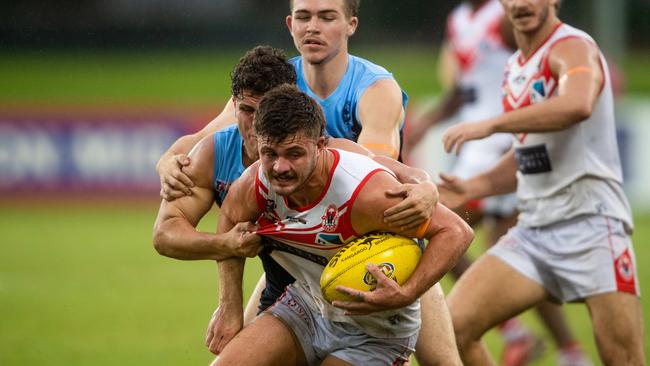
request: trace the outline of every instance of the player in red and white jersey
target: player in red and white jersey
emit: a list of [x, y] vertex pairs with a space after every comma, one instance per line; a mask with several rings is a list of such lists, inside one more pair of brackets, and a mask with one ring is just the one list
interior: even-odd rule
[[[428, 128], [450, 118], [465, 122], [476, 122], [503, 114], [503, 109], [500, 91], [503, 79], [503, 71], [508, 60], [516, 48], [511, 25], [506, 17], [499, 0], [467, 0], [462, 2], [448, 15], [446, 36], [440, 55], [440, 78], [447, 91], [433, 110], [410, 122], [406, 131], [406, 147], [411, 147], [423, 137]], [[483, 229], [486, 247], [491, 247], [517, 222], [516, 198], [514, 192], [472, 201], [457, 210], [474, 227], [480, 224]], [[448, 174], [465, 179], [485, 172], [497, 164], [500, 159], [512, 146], [512, 138], [510, 133], [497, 133], [479, 140], [468, 141], [450, 167]], [[543, 341], [526, 328], [516, 317], [499, 325], [499, 330], [504, 342], [504, 348], [501, 354], [501, 364], [507, 366], [522, 366], [540, 356], [543, 349]], [[568, 325], [561, 308], [548, 302], [540, 305], [537, 310], [559, 349], [560, 354], [566, 353], [577, 354], [581, 351]], [[471, 264], [470, 258], [463, 258], [451, 272], [457, 280]], [[582, 365], [592, 365], [584, 355]]]
[[642, 318], [634, 256], [631, 240], [632, 221], [628, 202], [623, 193], [621, 167], [616, 141], [611, 84], [605, 60], [593, 39], [583, 32], [561, 22], [556, 15], [557, 0], [501, 0], [512, 25], [519, 50], [509, 61], [503, 85], [505, 114], [476, 123], [464, 123], [450, 128], [442, 139], [447, 151], [458, 151], [466, 141], [482, 138], [496, 132], [513, 132], [514, 147], [495, 168], [479, 176], [463, 181], [449, 178], [440, 195], [451, 206], [467, 199], [516, 190], [520, 215], [517, 225], [461, 278], [448, 298], [461, 355], [466, 364], [485, 364], [489, 358], [480, 340], [484, 332], [501, 320], [547, 299], [563, 302], [584, 301], [589, 309], [600, 357], [606, 365], [644, 365]]
[[329, 258], [333, 257], [345, 240], [373, 231], [393, 229], [383, 220], [383, 210], [400, 198], [387, 197], [383, 191], [398, 184], [394, 176], [385, 169], [366, 157], [342, 151], [325, 148], [325, 120], [318, 104], [293, 86], [285, 85], [266, 93], [255, 115], [254, 129], [258, 139], [259, 162], [255, 163], [232, 185], [221, 210], [219, 231], [227, 231], [239, 222], [256, 221], [260, 226], [258, 232], [273, 248], [273, 257], [297, 279], [278, 301], [235, 336], [223, 349], [214, 365], [371, 365], [402, 364], [413, 350], [419, 329], [419, 311], [417, 299], [452, 267], [472, 240], [472, 232], [462, 219], [443, 206], [438, 206], [430, 220], [416, 229], [405, 230], [404, 235], [430, 239], [416, 270], [402, 287], [385, 277], [377, 266], [371, 265], [367, 267], [378, 281], [378, 288], [369, 293], [350, 289], [345, 291], [359, 301], [327, 303], [322, 296], [319, 284], [320, 275]]

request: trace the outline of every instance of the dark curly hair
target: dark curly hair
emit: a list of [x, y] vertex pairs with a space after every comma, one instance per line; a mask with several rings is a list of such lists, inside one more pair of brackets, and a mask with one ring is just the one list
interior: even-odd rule
[[241, 57], [238, 63], [231, 72], [231, 91], [233, 96], [240, 98], [243, 96], [244, 91], [257, 95], [262, 95], [277, 86], [287, 83], [292, 84], [296, 84], [296, 73], [294, 67], [289, 63], [283, 51], [266, 45], [262, 45], [254, 48]]
[[[359, 12], [360, 4], [361, 0], [343, 0], [345, 14], [347, 18], [353, 17], [357, 17]], [[290, 7], [290, 11], [293, 11], [293, 5], [294, 1], [290, 0], [289, 3]]]
[[301, 133], [308, 138], [317, 139], [323, 136], [326, 124], [323, 112], [319, 104], [306, 94], [297, 89], [295, 85], [284, 84], [266, 93], [260, 102], [254, 118], [254, 130], [256, 135], [272, 143], [278, 143], [291, 136]]

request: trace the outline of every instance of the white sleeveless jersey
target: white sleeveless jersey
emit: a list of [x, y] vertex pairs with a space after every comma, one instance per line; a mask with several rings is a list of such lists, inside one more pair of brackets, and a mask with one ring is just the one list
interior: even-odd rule
[[[632, 223], [629, 205], [623, 191], [621, 165], [617, 146], [611, 82], [606, 62], [601, 53], [601, 68], [604, 78], [603, 85], [590, 118], [580, 122], [565, 130], [546, 133], [515, 134], [513, 139], [518, 167], [518, 182], [517, 195], [519, 200], [520, 222], [529, 227], [543, 226], [584, 214], [600, 214], [621, 219], [631, 231]], [[595, 44], [594, 40], [584, 32], [565, 24], [559, 24], [545, 42], [526, 60], [518, 50], [509, 60], [503, 84], [503, 104], [506, 112], [541, 102], [557, 95], [558, 84], [557, 75], [553, 75], [548, 64], [549, 53], [554, 45], [569, 38], [581, 38]]]
[[256, 194], [258, 206], [262, 214], [258, 220], [260, 228], [257, 232], [264, 237], [264, 245], [273, 247], [271, 256], [296, 279], [294, 286], [299, 292], [302, 298], [319, 311], [327, 319], [355, 324], [370, 335], [382, 338], [389, 337], [404, 337], [412, 335], [419, 327], [419, 302], [398, 310], [375, 313], [367, 316], [345, 316], [343, 311], [334, 307], [324, 300], [319, 283], [321, 274], [326, 264], [346, 242], [358, 236], [351, 225], [351, 212], [352, 206], [359, 192], [371, 176], [378, 172], [390, 172], [366, 156], [335, 149], [327, 149], [334, 155], [335, 159], [328, 181], [320, 197], [313, 203], [306, 207], [294, 208], [289, 207], [287, 200], [273, 191], [261, 167], [258, 171], [256, 182]]
[[458, 116], [462, 122], [468, 122], [480, 120], [492, 117], [502, 113], [500, 94], [503, 72], [505, 65], [512, 52], [506, 45], [501, 35], [500, 28], [504, 13], [502, 6], [498, 0], [489, 0], [475, 11], [469, 3], [463, 2], [452, 11], [447, 20], [447, 40], [452, 50], [460, 70], [459, 86], [466, 92], [470, 101], [463, 105]]

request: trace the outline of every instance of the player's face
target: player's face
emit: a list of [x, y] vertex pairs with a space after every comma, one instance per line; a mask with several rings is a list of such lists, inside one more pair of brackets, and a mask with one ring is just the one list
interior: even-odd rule
[[539, 30], [549, 19], [549, 14], [556, 4], [557, 0], [501, 0], [504, 9], [515, 30], [522, 33], [533, 33]]
[[317, 140], [306, 137], [301, 133], [296, 135], [290, 136], [278, 143], [273, 143], [262, 137], [258, 138], [260, 161], [271, 186], [275, 192], [282, 196], [289, 196], [299, 191], [314, 173], [315, 168], [318, 158], [318, 154], [322, 151], [324, 144], [324, 137]]
[[313, 64], [323, 64], [342, 52], [347, 52], [347, 40], [355, 32], [358, 20], [356, 17], [346, 17], [344, 7], [344, 0], [294, 0], [291, 15], [287, 16], [286, 21], [296, 47], [306, 62]]
[[244, 146], [245, 152], [252, 160], [256, 160], [258, 156], [257, 139], [253, 130], [253, 121], [254, 115], [257, 110], [261, 96], [250, 94], [252, 93], [244, 92], [242, 97], [233, 97], [233, 101], [235, 104], [235, 111], [239, 130], [244, 142]]

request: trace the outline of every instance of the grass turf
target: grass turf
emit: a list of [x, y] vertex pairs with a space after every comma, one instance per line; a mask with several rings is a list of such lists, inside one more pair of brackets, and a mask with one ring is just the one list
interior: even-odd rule
[[[0, 230], [3, 234], [3, 254], [0, 258], [0, 313], [4, 314], [0, 327], [0, 365], [44, 364], [55, 365], [143, 365], [164, 364], [185, 365], [206, 364], [213, 358], [203, 345], [204, 330], [217, 301], [216, 270], [213, 262], [181, 262], [158, 256], [151, 246], [150, 234], [157, 204], [95, 204], [54, 204], [47, 205], [0, 206]], [[650, 291], [650, 266], [646, 263], [650, 257], [650, 249], [644, 244], [650, 240], [650, 216], [636, 216], [635, 242], [642, 292]], [[586, 309], [580, 305], [569, 305], [565, 308], [573, 329], [591, 356], [597, 358]], [[532, 314], [526, 314], [523, 320], [547, 340], [548, 349], [545, 356], [537, 365], [553, 365], [554, 359], [552, 343]], [[245, 293], [249, 294], [262, 271], [258, 261], [252, 260], [245, 274]], [[486, 338], [491, 351], [498, 355], [501, 341], [492, 333]], [[213, 213], [202, 224], [201, 229], [208, 231], [214, 227], [215, 217]], [[650, 303], [642, 301], [646, 316], [650, 311]], [[482, 249], [475, 244], [472, 249], [474, 254]], [[448, 290], [451, 282], [444, 280], [444, 285]], [[650, 347], [646, 344], [646, 353], [650, 353]]]

